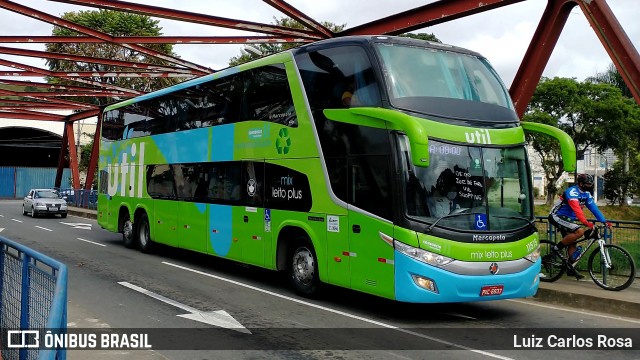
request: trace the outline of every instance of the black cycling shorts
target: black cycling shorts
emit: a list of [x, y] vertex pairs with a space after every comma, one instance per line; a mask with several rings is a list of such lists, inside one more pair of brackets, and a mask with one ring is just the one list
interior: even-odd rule
[[558, 229], [561, 233], [563, 237], [570, 233], [574, 233], [582, 227], [574, 222], [569, 218], [552, 213], [548, 217], [548, 221]]

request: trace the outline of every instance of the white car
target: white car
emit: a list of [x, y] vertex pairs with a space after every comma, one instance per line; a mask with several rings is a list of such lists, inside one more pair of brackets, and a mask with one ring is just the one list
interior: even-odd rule
[[68, 209], [66, 201], [60, 197], [56, 191], [51, 189], [32, 189], [23, 200], [23, 204], [22, 209], [23, 215], [31, 214], [34, 218], [38, 215], [54, 215], [59, 214], [62, 218], [66, 218]]

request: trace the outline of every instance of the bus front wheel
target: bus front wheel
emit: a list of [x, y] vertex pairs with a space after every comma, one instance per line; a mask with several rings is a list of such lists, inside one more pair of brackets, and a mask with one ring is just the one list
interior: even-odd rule
[[148, 218], [147, 214], [143, 212], [138, 220], [137, 225], [137, 237], [139, 248], [143, 253], [147, 253], [151, 252], [153, 243], [150, 237], [150, 230]]
[[302, 296], [309, 297], [317, 293], [320, 283], [318, 273], [317, 258], [314, 250], [310, 242], [306, 239], [301, 239], [292, 249], [289, 265], [289, 279], [295, 291]]

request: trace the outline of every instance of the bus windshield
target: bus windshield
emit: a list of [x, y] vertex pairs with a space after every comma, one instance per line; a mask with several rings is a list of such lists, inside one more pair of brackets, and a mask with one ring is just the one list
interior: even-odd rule
[[529, 182], [529, 173], [524, 146], [493, 148], [447, 143], [434, 140], [430, 141], [429, 148], [431, 163], [429, 167], [422, 168], [413, 166], [410, 161], [407, 141], [404, 137], [400, 144], [404, 170], [406, 207], [407, 215], [419, 221], [432, 224], [437, 221], [437, 225], [457, 230], [494, 231], [512, 230], [527, 226], [532, 219], [532, 207]]
[[494, 105], [513, 110], [513, 105], [507, 90], [487, 60], [473, 55], [438, 49], [392, 43], [377, 43], [376, 47], [381, 58], [390, 101], [397, 108], [407, 108], [411, 104], [406, 101], [412, 98], [439, 98], [464, 100]]

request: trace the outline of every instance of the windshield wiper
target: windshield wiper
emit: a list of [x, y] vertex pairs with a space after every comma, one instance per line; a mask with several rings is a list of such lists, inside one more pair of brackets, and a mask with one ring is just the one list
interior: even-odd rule
[[472, 213], [458, 212], [457, 213], [449, 214], [444, 215], [436, 219], [426, 230], [426, 232], [430, 232], [437, 223], [441, 220], [445, 218], [454, 217], [462, 215], [469, 215]]
[[513, 219], [522, 220], [524, 221], [534, 229], [534, 231], [537, 231], [537, 227], [536, 227], [534, 222], [531, 220], [527, 218], [523, 217], [512, 216], [508, 216], [494, 215], [492, 214], [489, 216], [497, 218], [509, 219]]

